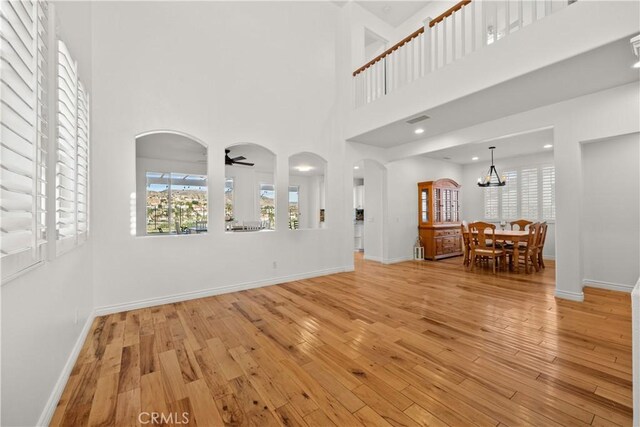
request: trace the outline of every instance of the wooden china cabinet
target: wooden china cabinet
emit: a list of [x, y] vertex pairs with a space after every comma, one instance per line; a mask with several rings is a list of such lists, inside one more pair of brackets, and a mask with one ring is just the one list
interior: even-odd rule
[[435, 260], [449, 257], [462, 255], [462, 241], [460, 215], [459, 211], [460, 205], [459, 190], [461, 186], [451, 179], [439, 179], [441, 180], [418, 183], [419, 234], [425, 248], [425, 259]]

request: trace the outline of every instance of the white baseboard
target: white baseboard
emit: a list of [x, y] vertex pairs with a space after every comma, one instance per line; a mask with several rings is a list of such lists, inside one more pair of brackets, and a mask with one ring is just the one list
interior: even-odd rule
[[377, 262], [378, 262], [382, 263], [383, 261], [382, 257], [366, 255], [366, 253], [363, 258], [366, 260]]
[[564, 291], [556, 289], [555, 294], [557, 298], [565, 299], [573, 301], [583, 302], [584, 300], [584, 296], [583, 292], [574, 292]]
[[47, 426], [50, 422], [75, 364], [96, 316], [95, 310], [89, 314], [89, 315], [75, 343], [59, 377], [42, 412], [37, 424], [39, 426]]
[[96, 316], [99, 316], [143, 308], [201, 298], [239, 291], [284, 283], [294, 281], [344, 272], [353, 271], [353, 266], [344, 266], [335, 268], [320, 270], [304, 273], [278, 277], [262, 280], [195, 291], [176, 294], [117, 304], [99, 307], [95, 309]]
[[631, 285], [615, 283], [602, 281], [598, 281], [589, 279], [583, 279], [583, 286], [598, 288], [611, 290], [616, 291], [626, 292], [630, 293], [633, 289], [635, 285]]
[[402, 257], [387, 259], [383, 259], [382, 263], [385, 264], [393, 264], [403, 262], [410, 261], [414, 260], [414, 258], [410, 256], [408, 257]]

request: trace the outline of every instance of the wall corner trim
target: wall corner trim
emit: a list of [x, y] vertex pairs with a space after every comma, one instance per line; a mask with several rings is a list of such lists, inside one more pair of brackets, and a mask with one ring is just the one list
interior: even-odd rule
[[556, 289], [555, 293], [555, 297], [557, 298], [569, 300], [573, 301], [582, 302], [584, 301], [584, 293], [582, 292], [573, 292]]
[[67, 384], [69, 378], [91, 328], [96, 315], [94, 310], [88, 316], [86, 321], [75, 343], [63, 368], [44, 408], [39, 418], [37, 425], [42, 426], [49, 425], [58, 403]]
[[624, 284], [593, 280], [589, 279], [583, 279], [583, 287], [589, 287], [598, 288], [610, 290], [630, 293], [634, 289], [634, 285], [630, 285]]

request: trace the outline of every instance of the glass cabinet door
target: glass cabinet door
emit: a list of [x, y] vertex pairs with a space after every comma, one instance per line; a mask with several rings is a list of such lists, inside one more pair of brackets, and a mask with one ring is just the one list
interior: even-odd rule
[[421, 215], [421, 221], [424, 222], [429, 222], [428, 201], [429, 193], [428, 189], [422, 189], [420, 193]]

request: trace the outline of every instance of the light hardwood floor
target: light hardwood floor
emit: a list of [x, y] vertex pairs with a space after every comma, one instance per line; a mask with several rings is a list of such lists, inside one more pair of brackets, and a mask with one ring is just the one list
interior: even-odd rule
[[236, 425], [395, 426], [534, 425], [539, 426], [632, 425], [630, 300], [627, 294], [586, 288], [584, 304], [554, 299], [554, 268], [550, 264], [542, 273], [520, 274], [464, 271], [461, 258], [435, 262], [408, 262], [387, 266], [356, 259], [357, 271], [106, 316], [96, 319], [52, 420], [52, 425], [133, 425], [150, 420], [152, 411], [181, 422], [184, 411], [191, 425], [208, 426]]

